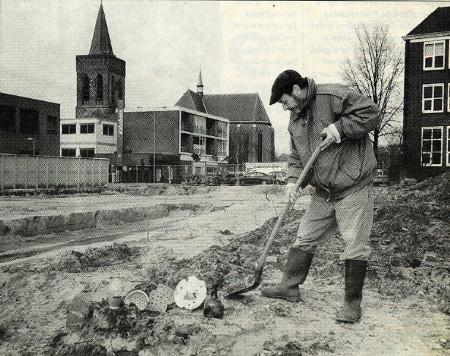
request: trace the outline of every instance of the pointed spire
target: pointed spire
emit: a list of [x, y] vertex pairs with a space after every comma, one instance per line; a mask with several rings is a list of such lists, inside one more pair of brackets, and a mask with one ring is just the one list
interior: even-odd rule
[[200, 70], [198, 79], [197, 88], [197, 94], [200, 94], [198, 95], [203, 96], [203, 86], [201, 70]]
[[91, 55], [100, 54], [109, 54], [113, 55], [113, 51], [109, 35], [108, 29], [104, 12], [102, 4], [101, 4], [99, 9], [95, 27], [89, 54]]

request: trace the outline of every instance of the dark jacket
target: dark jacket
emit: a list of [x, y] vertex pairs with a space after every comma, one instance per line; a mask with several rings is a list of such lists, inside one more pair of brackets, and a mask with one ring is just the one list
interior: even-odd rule
[[342, 142], [338, 144], [333, 144], [325, 150], [321, 152], [308, 178], [308, 183], [315, 187], [318, 194], [324, 195], [331, 199], [339, 199], [361, 188], [373, 180], [377, 165], [372, 144], [368, 134], [378, 126], [380, 118], [380, 111], [377, 105], [370, 99], [353, 91], [345, 86], [337, 84], [315, 85], [314, 81], [310, 79], [311, 93], [308, 103], [300, 115], [292, 113], [288, 129], [291, 137], [291, 152], [288, 162], [288, 182], [295, 182], [315, 148], [321, 143], [320, 132], [333, 122], [340, 134]]

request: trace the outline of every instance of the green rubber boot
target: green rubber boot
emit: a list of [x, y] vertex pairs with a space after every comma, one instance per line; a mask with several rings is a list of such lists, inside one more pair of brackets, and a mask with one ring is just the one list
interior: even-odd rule
[[336, 313], [336, 319], [338, 322], [353, 323], [358, 322], [361, 317], [361, 309], [362, 293], [367, 267], [367, 261], [355, 260], [345, 260], [345, 295], [343, 307]]
[[282, 299], [292, 302], [297, 302], [302, 301], [298, 286], [304, 282], [309, 271], [313, 256], [314, 255], [295, 247], [291, 247], [283, 276], [282, 280], [277, 286], [262, 289], [261, 293], [264, 297]]

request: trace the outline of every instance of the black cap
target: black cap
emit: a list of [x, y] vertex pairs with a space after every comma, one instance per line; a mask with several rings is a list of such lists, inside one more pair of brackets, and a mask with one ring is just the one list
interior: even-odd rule
[[302, 76], [294, 70], [286, 70], [281, 72], [275, 80], [273, 84], [271, 93], [270, 104], [271, 105], [279, 101], [279, 100], [284, 93], [289, 94], [292, 92], [292, 88], [295, 84], [299, 85], [303, 80]]

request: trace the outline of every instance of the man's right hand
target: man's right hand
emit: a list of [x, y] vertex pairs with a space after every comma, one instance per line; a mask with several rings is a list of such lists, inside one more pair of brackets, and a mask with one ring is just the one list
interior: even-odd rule
[[285, 193], [288, 199], [290, 204], [294, 204], [296, 200], [300, 197], [300, 193], [299, 191], [295, 191], [295, 183], [287, 183], [285, 187]]

